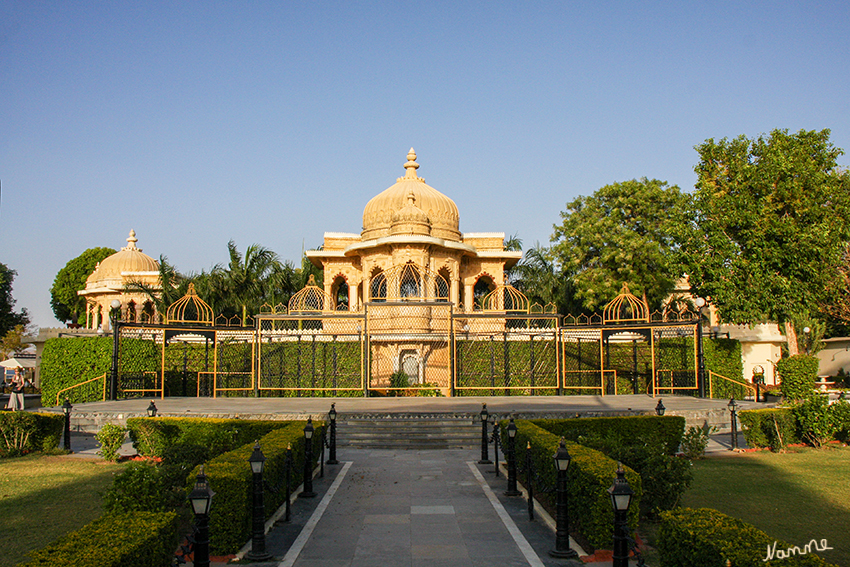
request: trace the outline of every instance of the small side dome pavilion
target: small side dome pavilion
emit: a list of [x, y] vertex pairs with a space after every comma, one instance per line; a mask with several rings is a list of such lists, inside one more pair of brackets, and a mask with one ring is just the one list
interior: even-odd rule
[[153, 290], [160, 290], [159, 271], [159, 263], [136, 246], [137, 240], [135, 231], [131, 230], [127, 239], [127, 246], [101, 261], [87, 278], [85, 289], [77, 293], [86, 298], [87, 304], [86, 328], [110, 330], [109, 316], [113, 299], [120, 303], [122, 321], [136, 321], [159, 322], [159, 316], [149, 296], [142, 292], [128, 290], [129, 284], [141, 284]]

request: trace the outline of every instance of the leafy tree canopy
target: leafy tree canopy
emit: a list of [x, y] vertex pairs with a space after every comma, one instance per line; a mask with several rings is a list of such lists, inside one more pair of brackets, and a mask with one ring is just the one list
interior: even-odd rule
[[9, 268], [4, 264], [0, 262], [0, 337], [4, 337], [18, 325], [27, 326], [30, 321], [29, 316], [25, 308], [18, 312], [14, 312], [15, 301], [12, 296], [13, 282], [17, 272]]
[[50, 291], [51, 295], [51, 306], [55, 317], [62, 322], [71, 321], [75, 323], [84, 322], [86, 307], [86, 300], [76, 293], [84, 289], [87, 277], [92, 273], [99, 262], [117, 252], [113, 249], [102, 247], [88, 249], [70, 261], [57, 273]]
[[700, 295], [711, 298], [724, 320], [734, 323], [752, 323], [770, 320], [785, 322], [790, 346], [797, 346], [792, 327], [789, 322], [796, 314], [814, 313], [833, 300], [846, 243], [850, 237], [850, 174], [838, 169], [836, 160], [843, 152], [829, 142], [829, 131], [801, 131], [790, 135], [787, 130], [774, 130], [768, 137], [708, 140], [696, 148], [701, 160], [695, 168], [698, 178], [691, 205], [692, 229], [685, 236], [684, 256], [692, 285]]
[[642, 178], [604, 186], [590, 196], [582, 196], [567, 204], [567, 210], [561, 213], [562, 224], [556, 225], [552, 240], [551, 253], [563, 272], [573, 274], [572, 282], [576, 299], [589, 311], [597, 311], [619, 293], [623, 283], [628, 284], [633, 294], [646, 298], [651, 307], [658, 307], [671, 291], [682, 270], [675, 253], [678, 247], [677, 236], [681, 231], [687, 199], [677, 186], [670, 186], [664, 181]]

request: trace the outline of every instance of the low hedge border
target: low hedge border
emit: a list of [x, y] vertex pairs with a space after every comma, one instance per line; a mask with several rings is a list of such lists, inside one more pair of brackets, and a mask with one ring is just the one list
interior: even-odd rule
[[[618, 463], [598, 451], [584, 447], [566, 440], [566, 446], [572, 458], [568, 476], [569, 514], [571, 528], [582, 535], [589, 544], [597, 548], [609, 549], [613, 544], [613, 510], [608, 490], [616, 477]], [[515, 440], [519, 459], [523, 459], [526, 447], [530, 443], [533, 456], [534, 468], [543, 486], [555, 486], [556, 474], [553, 457], [561, 438], [530, 421], [516, 421], [517, 431]], [[629, 511], [629, 523], [633, 530], [637, 527], [642, 489], [640, 476], [629, 467], [625, 467], [627, 482], [636, 493]], [[536, 496], [551, 513], [555, 508], [555, 493], [536, 492]], [[502, 439], [508, 439], [505, 431], [508, 421], [501, 421]]]
[[801, 442], [801, 437], [797, 420], [790, 408], [765, 408], [767, 409], [745, 410], [738, 413], [741, 422], [742, 430], [748, 447], [755, 448], [769, 448], [775, 451], [780, 449], [787, 445]]
[[0, 412], [0, 457], [9, 457], [20, 456], [31, 452], [44, 451], [57, 450], [64, 427], [64, 415], [53, 413], [27, 412], [22, 411], [10, 412]]
[[176, 444], [201, 445], [208, 448], [216, 455], [235, 449], [260, 438], [274, 430], [286, 427], [292, 422], [283, 421], [204, 418], [164, 417], [154, 418], [131, 418], [126, 421], [134, 447], [140, 455], [160, 457], [167, 448]]
[[532, 423], [558, 436], [581, 444], [580, 437], [592, 437], [616, 439], [618, 446], [628, 447], [632, 445], [643, 445], [646, 440], [660, 440], [664, 445], [666, 452], [671, 455], [676, 453], [680, 445], [685, 426], [685, 418], [678, 416], [631, 416], [627, 417], [608, 417], [530, 420]]
[[120, 514], [107, 514], [75, 531], [65, 535], [42, 549], [31, 552], [32, 561], [22, 564], [26, 567], [158, 567], [171, 564], [178, 541], [176, 522], [177, 514], [173, 512], [129, 512]]
[[[222, 454], [206, 463], [203, 467], [211, 488], [215, 493], [210, 512], [210, 551], [217, 556], [237, 552], [251, 536], [252, 503], [251, 499], [252, 475], [248, 459], [253, 451], [254, 439], [246, 445]], [[273, 430], [258, 440], [266, 458], [263, 476], [266, 483], [279, 489], [265, 491], [265, 504], [266, 518], [270, 517], [285, 500], [285, 462], [287, 446], [291, 444], [293, 456], [290, 480], [292, 491], [303, 481], [305, 440], [303, 430], [306, 422], [292, 422], [287, 427]], [[323, 422], [314, 422], [315, 431], [312, 438], [313, 452], [313, 469], [321, 456]], [[193, 486], [200, 468], [198, 466], [187, 478], [188, 489]]]
[[687, 507], [662, 513], [656, 545], [659, 552], [662, 567], [725, 567], [727, 558], [734, 567], [836, 567], [815, 555], [793, 556], [788, 558], [766, 561], [768, 547], [773, 547], [775, 541], [777, 550], [787, 550], [791, 545], [770, 537], [766, 533], [743, 521], [709, 508], [691, 509]]

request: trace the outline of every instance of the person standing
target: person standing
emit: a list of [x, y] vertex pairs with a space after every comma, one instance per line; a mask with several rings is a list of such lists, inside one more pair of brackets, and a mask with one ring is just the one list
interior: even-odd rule
[[24, 391], [24, 380], [21, 367], [17, 367], [15, 370], [15, 374], [12, 383], [9, 403], [8, 407], [13, 411], [21, 410], [25, 410]]

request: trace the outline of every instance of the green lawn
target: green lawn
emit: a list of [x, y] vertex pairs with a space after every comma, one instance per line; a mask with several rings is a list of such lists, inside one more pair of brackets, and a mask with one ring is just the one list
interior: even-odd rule
[[757, 527], [771, 536], [801, 547], [812, 539], [826, 539], [833, 550], [817, 554], [831, 563], [850, 566], [850, 538], [847, 533], [850, 521], [850, 447], [830, 446], [822, 450], [808, 449], [792, 449], [790, 453], [780, 454], [762, 452], [717, 456], [695, 462], [693, 483], [681, 503], [686, 507], [709, 507], [739, 518]]
[[43, 547], [62, 535], [79, 528], [101, 515], [101, 494], [111, 483], [114, 474], [121, 470], [122, 465], [108, 463], [101, 460], [84, 459], [67, 456], [49, 456], [31, 455], [24, 457], [0, 460], [0, 567], [12, 566], [28, 560], [27, 552]]

